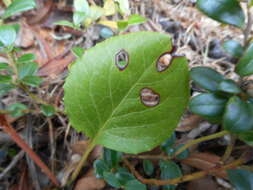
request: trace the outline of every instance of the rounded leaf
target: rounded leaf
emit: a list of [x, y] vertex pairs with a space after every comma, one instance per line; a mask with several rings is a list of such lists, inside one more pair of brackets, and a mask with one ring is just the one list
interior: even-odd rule
[[228, 40], [223, 43], [223, 47], [226, 52], [233, 57], [240, 58], [242, 56], [243, 52], [244, 51], [242, 46], [238, 41], [232, 40]]
[[253, 129], [253, 116], [252, 118], [253, 112], [253, 104], [246, 102], [240, 99], [239, 97], [235, 96], [233, 97], [231, 97], [228, 102], [225, 109], [225, 113], [223, 117], [223, 126], [224, 126], [226, 130], [228, 130], [232, 132], [244, 132]]
[[[72, 66], [68, 77], [64, 86], [65, 92], [65, 108], [71, 123], [77, 130], [83, 132], [92, 139], [94, 144], [100, 144], [112, 149], [123, 152], [132, 153], [137, 153], [149, 150], [160, 144], [170, 136], [174, 130], [187, 104], [189, 95], [189, 81], [187, 60], [183, 57], [179, 57], [175, 58], [166, 71], [158, 72], [156, 66], [157, 60], [163, 53], [172, 50], [170, 38], [164, 34], [149, 32], [139, 32], [110, 38], [85, 52], [83, 57]], [[118, 63], [123, 61], [127, 62], [123, 66]]]
[[221, 82], [218, 87], [219, 90], [227, 93], [235, 94], [239, 94], [241, 91], [241, 90], [238, 86], [234, 81], [229, 79], [226, 79], [222, 81]]
[[251, 43], [236, 66], [236, 67], [235, 71], [241, 76], [247, 76], [253, 74], [253, 43]]
[[253, 188], [253, 173], [250, 171], [242, 169], [232, 169], [234, 170], [229, 170], [227, 171], [230, 182], [233, 184], [236, 189], [237, 190], [252, 190]]
[[15, 27], [11, 25], [1, 25], [0, 28], [0, 41], [4, 46], [8, 46], [13, 44], [15, 42], [17, 34], [16, 31]]
[[213, 122], [213, 120], [217, 122], [221, 120], [225, 107], [227, 100], [226, 98], [219, 96], [215, 94], [209, 93], [203, 93], [192, 98], [189, 105], [189, 109], [194, 113], [204, 117], [207, 119], [211, 119]]
[[198, 0], [197, 3], [198, 8], [204, 13], [211, 18], [217, 21], [227, 24], [233, 25], [237, 27], [242, 28], [244, 25], [245, 20], [245, 16], [243, 11], [240, 5], [239, 1], [235, 0]]
[[218, 87], [220, 82], [224, 79], [223, 75], [222, 75], [216, 71], [208, 67], [204, 67], [200, 66], [201, 67], [195, 67], [191, 69], [190, 74], [191, 78], [196, 84], [205, 89], [209, 91], [218, 91]]

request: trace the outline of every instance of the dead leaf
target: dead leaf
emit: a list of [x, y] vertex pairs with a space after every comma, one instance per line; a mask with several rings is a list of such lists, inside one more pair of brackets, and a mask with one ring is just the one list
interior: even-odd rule
[[[88, 142], [88, 141], [83, 140], [85, 141], [79, 141], [71, 146], [71, 147], [73, 154], [77, 154], [82, 155], [84, 152], [87, 146]], [[89, 157], [89, 161], [92, 162], [100, 157], [102, 153], [102, 146], [96, 146], [93, 150]]]
[[[199, 169], [204, 170], [208, 170], [212, 168], [218, 167], [221, 163], [221, 157], [218, 156], [214, 154], [208, 153], [195, 153], [188, 157], [188, 158], [181, 161], [182, 163]], [[215, 172], [215, 175], [222, 178], [226, 178], [227, 175], [225, 171], [217, 171], [219, 172]]]
[[34, 45], [35, 41], [35, 37], [33, 31], [31, 31], [26, 23], [22, 23], [21, 26], [20, 31], [17, 38], [16, 43], [17, 46], [20, 47], [24, 48], [28, 48]]
[[203, 120], [200, 116], [196, 115], [191, 115], [187, 117], [182, 120], [180, 124], [176, 129], [176, 131], [181, 132], [186, 132], [191, 130], [197, 127], [198, 127], [199, 123]]
[[204, 190], [202, 189], [209, 190], [214, 190], [218, 189], [218, 187], [217, 183], [215, 183], [211, 177], [208, 177], [204, 178], [192, 181], [187, 185], [187, 190]]
[[97, 179], [94, 175], [94, 170], [92, 169], [90, 169], [84, 177], [80, 178], [77, 182], [76, 186], [75, 186], [74, 190], [99, 190], [104, 188], [106, 184], [105, 184], [104, 180], [100, 179]]

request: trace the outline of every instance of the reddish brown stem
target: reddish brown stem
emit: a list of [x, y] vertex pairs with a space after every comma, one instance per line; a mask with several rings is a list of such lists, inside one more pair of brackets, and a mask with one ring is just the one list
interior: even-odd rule
[[123, 160], [125, 164], [130, 170], [132, 174], [134, 174], [137, 179], [144, 184], [157, 185], [157, 186], [168, 185], [173, 185], [189, 181], [197, 179], [204, 177], [208, 175], [213, 175], [217, 172], [223, 170], [234, 168], [237, 166], [242, 165], [245, 161], [242, 159], [237, 160], [230, 163], [226, 165], [222, 166], [218, 166], [205, 171], [196, 172], [191, 174], [185, 175], [181, 177], [167, 180], [148, 179], [142, 177], [135, 169], [127, 159], [125, 159]]
[[59, 186], [59, 183], [56, 177], [55, 176], [43, 162], [39, 157], [26, 143], [18, 134], [7, 121], [5, 115], [0, 114], [0, 125], [6, 133], [8, 133], [14, 142], [15, 141], [30, 157], [41, 169], [49, 178], [53, 183], [54, 185]]

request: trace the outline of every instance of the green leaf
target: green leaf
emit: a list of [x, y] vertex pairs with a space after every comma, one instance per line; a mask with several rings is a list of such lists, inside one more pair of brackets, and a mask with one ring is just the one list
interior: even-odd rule
[[192, 80], [199, 86], [209, 91], [214, 92], [218, 91], [219, 82], [220, 83], [223, 79], [224, 81], [224, 76], [219, 73], [216, 71], [208, 67], [204, 67], [200, 66], [201, 67], [195, 67], [191, 69], [190, 74]]
[[249, 0], [249, 4], [251, 8], [253, 5], [253, 0]]
[[[176, 156], [177, 159], [181, 160], [185, 159], [189, 157], [190, 153], [188, 149], [185, 150]], [[178, 145], [175, 149], [175, 152], [180, 149], [180, 148], [184, 146], [184, 144], [182, 144]]]
[[55, 108], [51, 105], [42, 104], [40, 107], [43, 114], [48, 117], [53, 116], [55, 113]]
[[223, 43], [223, 47], [226, 52], [233, 57], [239, 58], [243, 55], [243, 51], [244, 51], [242, 46], [238, 41], [234, 40], [228, 40]]
[[211, 18], [217, 21], [227, 24], [233, 25], [240, 28], [243, 28], [245, 23], [245, 18], [244, 13], [240, 5], [239, 1], [235, 0], [198, 0], [197, 3], [198, 8], [205, 14]]
[[236, 68], [235, 71], [241, 76], [247, 76], [253, 74], [253, 44], [252, 42], [244, 53], [242, 57], [239, 61], [237, 65], [236, 64]]
[[37, 72], [38, 68], [38, 64], [35, 62], [23, 62], [25, 63], [21, 63], [17, 64], [18, 76], [19, 79], [22, 80], [25, 78], [25, 77], [34, 75]]
[[236, 189], [237, 190], [252, 190], [253, 188], [253, 173], [247, 170], [239, 169], [235, 169], [231, 170], [227, 170], [228, 176], [230, 181], [234, 186]]
[[27, 110], [27, 106], [21, 103], [17, 103], [13, 104], [7, 107], [7, 109], [13, 117], [19, 117], [23, 115], [24, 115], [24, 111]]
[[230, 98], [227, 104], [225, 109], [225, 113], [223, 117], [223, 125], [225, 128], [225, 129], [235, 133], [240, 132], [244, 132], [253, 129], [253, 116], [252, 118], [253, 112], [253, 104], [243, 101], [238, 97], [236, 96], [234, 96]]
[[17, 63], [22, 63], [31, 62], [35, 60], [36, 58], [34, 54], [30, 53], [26, 54], [25, 54], [21, 56], [17, 59]]
[[96, 160], [93, 164], [93, 166], [95, 170], [96, 178], [103, 178], [103, 173], [108, 171], [109, 173], [110, 169], [109, 166], [107, 164], [104, 160]]
[[103, 158], [105, 162], [109, 167], [109, 168], [113, 169], [111, 168], [117, 168], [118, 166], [119, 161], [121, 161], [122, 154], [123, 153], [119, 152], [106, 148], [104, 148], [103, 157]]
[[128, 24], [130, 25], [143, 23], [147, 21], [148, 20], [144, 17], [140, 15], [136, 14], [133, 14], [129, 16], [128, 19]]
[[251, 146], [253, 146], [253, 130], [249, 130], [251, 131], [241, 132], [243, 133], [237, 133], [238, 136], [240, 140], [244, 141], [245, 143]]
[[3, 96], [4, 95], [14, 88], [15, 88], [15, 86], [11, 84], [1, 84], [0, 82], [0, 96]]
[[189, 107], [190, 111], [203, 117], [214, 122], [219, 122], [222, 118], [223, 113], [226, 105], [227, 99], [223, 97], [219, 96], [215, 94], [209, 93], [203, 93], [192, 98], [189, 104]]
[[145, 174], [149, 176], [153, 174], [154, 170], [154, 168], [153, 163], [149, 160], [144, 160], [143, 163], [143, 167], [145, 173], [147, 173]]
[[60, 20], [62, 21], [58, 21], [53, 24], [57, 25], [66, 26], [71, 28], [75, 28], [76, 27], [72, 22], [65, 20]]
[[219, 90], [224, 92], [233, 94], [237, 94], [241, 93], [241, 89], [238, 86], [234, 81], [229, 79], [226, 79], [222, 81], [221, 82], [218, 87]]
[[121, 185], [122, 186], [126, 185], [126, 183], [130, 181], [135, 179], [135, 178], [131, 173], [127, 172], [120, 171], [122, 172], [117, 172], [115, 175], [116, 179], [117, 178]]
[[121, 21], [117, 21], [117, 27], [121, 30], [122, 30], [126, 29], [128, 25], [128, 21], [122, 20]]
[[104, 179], [107, 183], [113, 187], [118, 188], [122, 187], [121, 186], [120, 182], [119, 181], [116, 177], [115, 174], [114, 174], [110, 172], [104, 172], [103, 175]]
[[73, 21], [75, 25], [79, 25], [80, 23], [84, 21], [84, 20], [87, 16], [89, 13], [89, 5], [87, 1], [88, 0], [74, 0], [74, 10]]
[[[161, 178], [162, 180], [171, 179], [177, 178], [182, 176], [182, 173], [180, 168], [179, 167], [175, 162], [171, 161], [160, 161], [159, 166], [160, 164], [161, 174]], [[162, 188], [165, 190], [173, 190], [177, 187], [174, 185], [167, 185]]]
[[125, 190], [146, 190], [146, 188], [147, 190], [146, 185], [143, 184], [137, 180], [132, 180], [128, 182], [125, 187]]
[[[185, 57], [178, 57], [173, 60], [168, 69], [162, 72], [158, 72], [156, 67], [157, 59], [165, 52], [171, 49], [171, 40], [164, 34], [149, 32], [138, 32], [111, 38], [86, 51], [83, 57], [72, 66], [68, 77], [64, 86], [65, 92], [65, 108], [72, 124], [78, 131], [82, 131], [92, 139], [94, 144], [100, 144], [111, 149], [123, 152], [132, 153], [137, 153], [149, 150], [158, 145], [170, 136], [174, 130], [187, 104], [189, 95], [189, 86], [188, 65]], [[122, 59], [128, 63], [123, 67], [119, 66], [118, 62]], [[146, 96], [150, 93], [152, 97], [151, 100]]]
[[166, 140], [166, 141], [161, 144], [161, 149], [166, 152], [168, 151], [166, 150], [173, 148], [174, 145], [176, 141], [176, 136], [175, 132], [173, 133], [172, 133], [171, 137]]
[[38, 86], [42, 83], [42, 79], [40, 77], [36, 76], [27, 76], [23, 78], [22, 81], [23, 83], [29, 85], [33, 87], [37, 87]]
[[2, 63], [1, 61], [0, 66], [0, 70], [4, 70], [9, 69], [9, 65], [6, 63]]
[[29, 10], [30, 10], [36, 7], [36, 4], [35, 0], [15, 0], [10, 4], [12, 5], [8, 6], [3, 15], [4, 20], [5, 19], [15, 14]]
[[13, 26], [14, 25], [1, 25], [0, 28], [0, 42], [5, 46], [9, 46], [13, 44], [15, 42], [16, 38], [17, 35], [16, 30]]
[[84, 48], [78, 47], [74, 47], [71, 49], [73, 53], [77, 58], [81, 58], [84, 53]]
[[11, 82], [12, 79], [10, 75], [1, 75], [0, 73], [0, 84], [3, 84]]

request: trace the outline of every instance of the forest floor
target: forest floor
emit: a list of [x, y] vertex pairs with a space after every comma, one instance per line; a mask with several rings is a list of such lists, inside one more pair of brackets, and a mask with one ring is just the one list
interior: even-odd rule
[[[63, 97], [64, 93], [63, 89], [64, 81], [68, 74], [68, 66], [76, 59], [70, 49], [76, 45], [87, 49], [104, 40], [101, 30], [106, 27], [95, 22], [83, 30], [79, 31], [66, 27], [53, 25], [58, 20], [72, 20], [72, 1], [60, 0], [58, 1], [38, 1], [39, 8], [8, 19], [8, 23], [19, 23], [21, 27], [16, 45], [22, 49], [22, 53], [35, 53], [36, 61], [39, 65], [39, 76], [43, 77], [43, 82], [38, 90], [31, 90], [40, 98], [56, 106], [61, 110], [64, 110]], [[154, 31], [168, 34], [173, 39], [173, 43], [177, 48], [177, 53], [186, 55], [191, 67], [202, 65], [211, 67], [224, 74], [229, 78], [237, 80], [237, 75], [233, 72], [234, 66], [233, 59], [222, 50], [222, 42], [227, 39], [234, 39], [243, 40], [243, 36], [239, 30], [233, 27], [222, 25], [208, 18], [197, 10], [194, 1], [186, 0], [130, 0], [131, 14], [138, 14], [147, 18], [147, 22], [130, 27], [122, 33], [141, 31]], [[76, 132], [71, 126], [64, 114], [58, 113], [50, 117], [44, 117], [37, 106], [37, 112], [19, 117], [6, 116], [8, 122], [46, 164], [58, 179], [61, 184], [66, 184], [71, 173], [76, 168], [77, 162], [87, 146], [87, 137], [83, 134]], [[0, 190], [34, 190], [54, 189], [49, 179], [24, 151], [16, 145], [11, 136], [0, 130]], [[185, 174], [208, 169], [217, 166], [222, 158], [226, 145], [230, 143], [229, 138], [224, 137], [208, 141], [190, 147], [190, 155], [187, 159], [180, 161], [181, 168]], [[212, 134], [220, 130], [220, 126], [212, 124], [191, 113], [187, 112], [176, 129], [177, 143], [183, 143], [196, 138]], [[90, 157], [89, 162], [82, 171], [74, 185], [58, 189], [75, 190], [106, 190], [113, 189], [102, 180], [94, 178], [92, 162], [101, 156], [103, 148], [97, 147]], [[227, 177], [222, 170], [213, 176], [207, 176], [201, 179], [179, 184], [176, 189], [197, 190], [208, 190], [233, 189], [231, 184], [227, 181]], [[5, 96], [1, 97], [0, 107], [3, 108], [10, 104], [20, 102], [29, 105], [34, 103], [32, 99], [21, 90], [15, 90]], [[233, 160], [239, 153], [251, 148], [241, 142], [237, 142], [236, 149], [229, 159]], [[142, 173], [138, 159], [133, 161], [136, 167]], [[198, 94], [198, 88], [192, 85], [192, 94]], [[108, 18], [108, 20], [118, 20], [118, 14]], [[155, 155], [158, 150], [154, 150], [143, 155]], [[0, 62], [6, 62], [6, 57], [0, 54]], [[101, 0], [89, 1], [101, 5]], [[5, 5], [0, 3], [2, 7], [2, 12]]]

